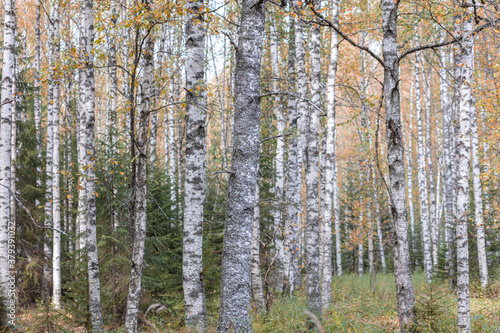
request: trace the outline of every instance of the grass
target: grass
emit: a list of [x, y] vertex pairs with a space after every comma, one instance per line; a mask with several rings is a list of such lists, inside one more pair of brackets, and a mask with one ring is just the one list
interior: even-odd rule
[[[333, 278], [332, 293], [332, 305], [323, 316], [322, 322], [327, 332], [398, 332], [398, 321], [394, 279], [393, 274], [378, 274], [373, 294], [368, 275], [360, 277], [351, 274]], [[449, 291], [447, 281], [438, 281], [429, 285], [425, 283], [423, 272], [412, 275], [415, 289], [417, 321], [416, 332], [456, 332], [457, 315], [456, 294]], [[293, 299], [283, 296], [276, 297], [268, 314], [253, 314], [253, 328], [255, 333], [274, 333], [283, 332], [290, 333], [307, 332], [305, 311], [307, 307], [305, 287], [298, 291]], [[471, 323], [473, 332], [495, 332], [499, 325], [500, 293], [500, 281], [495, 281], [484, 291], [474, 281], [471, 285]], [[158, 315], [148, 315], [148, 319], [162, 332], [176, 332], [189, 333], [187, 329], [179, 326], [182, 314], [163, 313]], [[24, 328], [19, 331], [28, 332], [40, 332], [40, 323], [37, 329], [31, 330], [33, 323], [44, 319], [43, 309], [38, 309], [27, 314], [19, 314]], [[208, 300], [209, 320], [209, 332], [215, 332], [218, 301], [213, 297]], [[53, 332], [77, 332], [76, 328], [69, 328], [68, 321], [59, 321], [59, 329], [51, 330]], [[110, 332], [124, 332], [123, 328], [108, 328]], [[142, 332], [153, 332], [152, 329], [144, 327]]]

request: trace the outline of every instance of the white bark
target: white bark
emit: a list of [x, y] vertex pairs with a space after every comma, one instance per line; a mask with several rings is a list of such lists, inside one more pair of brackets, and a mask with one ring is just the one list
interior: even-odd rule
[[426, 117], [426, 157], [428, 168], [429, 190], [429, 224], [431, 243], [431, 254], [433, 267], [437, 265], [438, 257], [437, 234], [438, 232], [436, 216], [436, 200], [434, 180], [434, 172], [432, 156], [431, 141], [432, 137], [431, 128], [432, 128], [431, 123], [431, 70], [430, 66], [426, 73], [423, 59], [422, 61], [422, 70], [424, 85], [424, 94]]
[[218, 319], [217, 332], [251, 332], [250, 306], [251, 302], [251, 240], [255, 199], [255, 190], [259, 160], [260, 138], [260, 75], [265, 17], [265, 3], [248, 0], [243, 0], [241, 4], [242, 8], [239, 31], [238, 47], [236, 53], [234, 119], [232, 140], [231, 171], [229, 180], [221, 275], [221, 302]]
[[457, 168], [457, 181], [456, 214], [457, 225], [456, 229], [457, 245], [457, 285], [458, 307], [458, 333], [464, 333], [471, 332], [470, 315], [469, 270], [469, 259], [467, 226], [469, 197], [470, 147], [471, 123], [470, 121], [471, 113], [474, 109], [474, 99], [472, 94], [473, 70], [473, 64], [474, 60], [473, 49], [474, 45], [472, 32], [473, 28], [472, 6], [469, 13], [463, 13], [468, 17], [462, 17], [462, 23], [461, 30], [463, 39], [459, 48], [458, 62], [459, 68], [457, 72], [460, 76], [459, 103], [459, 133], [457, 141], [459, 156]]
[[384, 67], [384, 89], [386, 113], [387, 153], [389, 172], [389, 189], [392, 221], [394, 225], [394, 269], [400, 330], [407, 330], [413, 323], [415, 319], [414, 307], [415, 303], [414, 292], [411, 275], [408, 236], [407, 231], [408, 227], [406, 207], [406, 187], [404, 163], [404, 145], [402, 139], [399, 82], [399, 70], [397, 36], [397, 3], [392, 0], [381, 0], [382, 15], [383, 41], [382, 46]]
[[[340, 246], [340, 225], [338, 208], [338, 187], [336, 175], [336, 158], [335, 154], [336, 144], [336, 131], [335, 88], [337, 72], [338, 56], [338, 34], [332, 30], [330, 44], [330, 61], [328, 69], [327, 94], [327, 116], [325, 170], [325, 193], [322, 195], [324, 204], [322, 227], [322, 234], [321, 245], [323, 249], [322, 277], [321, 286], [321, 301], [323, 314], [327, 310], [331, 302], [331, 288], [333, 271], [332, 262], [332, 209], [333, 207], [336, 235], [336, 246], [337, 269], [338, 276], [342, 274]], [[332, 20], [338, 27], [338, 20], [339, 0], [334, 0], [332, 4]], [[336, 200], [336, 205], [333, 204]]]
[[262, 281], [260, 263], [260, 207], [259, 203], [260, 199], [260, 191], [258, 181], [255, 188], [255, 203], [253, 223], [252, 231], [251, 252], [251, 278], [252, 292], [255, 306], [258, 311], [265, 311], [266, 308], [265, 303]]
[[176, 151], [175, 128], [175, 105], [176, 101], [175, 94], [175, 76], [173, 72], [170, 79], [169, 100], [170, 105], [168, 109], [168, 136], [169, 142], [168, 146], [169, 154], [169, 171], [170, 189], [171, 211], [176, 213], [177, 205], [177, 192], [176, 179], [177, 169], [176, 158], [177, 156]]
[[[444, 211], [445, 229], [446, 259], [449, 275], [453, 277], [450, 281], [454, 280], [454, 250], [453, 246], [454, 242], [453, 229], [454, 218], [453, 199], [453, 170], [452, 147], [452, 135], [453, 131], [452, 112], [452, 108], [448, 96], [448, 91], [447, 72], [444, 66], [447, 62], [446, 60], [447, 56], [444, 48], [440, 48], [440, 58], [442, 65], [440, 68], [440, 93], [441, 107], [443, 115], [443, 138], [444, 160], [444, 198], [445, 204]], [[441, 41], [445, 38], [444, 30], [441, 35]], [[451, 282], [451, 287], [455, 283]]]
[[86, 250], [87, 254], [89, 294], [89, 307], [92, 330], [100, 332], [103, 331], [103, 324], [101, 308], [100, 293], [99, 268], [97, 247], [96, 220], [97, 215], [96, 208], [96, 197], [97, 193], [95, 171], [95, 92], [94, 63], [92, 53], [94, 38], [94, 23], [93, 0], [85, 0], [82, 4], [82, 44], [85, 64], [81, 74], [82, 78], [79, 95], [82, 111], [85, 116], [85, 120], [81, 129], [85, 131], [86, 140], [84, 149], [84, 162], [86, 169], [85, 185], [87, 190], [86, 201], [86, 223], [82, 223], [86, 229]]
[[[410, 94], [409, 124], [408, 133], [407, 131], [408, 142], [406, 152], [406, 156], [408, 175], [408, 199], [410, 214], [411, 245], [411, 250], [414, 256], [416, 252], [416, 245], [415, 222], [415, 214], [413, 196], [413, 166], [412, 168], [413, 152], [412, 144], [413, 142], [413, 100], [414, 96], [413, 92], [414, 88], [414, 80], [412, 75]], [[414, 259], [416, 267], [417, 259]]]
[[[479, 157], [479, 150], [478, 125], [476, 109], [473, 100], [470, 111], [471, 133], [472, 167], [473, 185], [474, 203], [475, 208], [476, 236], [478, 256], [480, 283], [484, 289], [488, 284], [489, 277], [488, 274], [488, 270], [486, 249], [483, 205], [483, 199], [480, 164]], [[473, 60], [472, 61], [472, 65], [474, 65]]]
[[[146, 227], [147, 215], [146, 211], [147, 201], [147, 161], [149, 114], [154, 88], [154, 70], [153, 57], [155, 41], [153, 36], [150, 33], [145, 39], [143, 53], [144, 65], [141, 83], [141, 100], [139, 112], [139, 119], [137, 131], [137, 138], [135, 144], [137, 149], [136, 154], [137, 166], [136, 170], [135, 191], [136, 195], [134, 213], [135, 211], [131, 264], [125, 321], [125, 328], [128, 333], [133, 333], [137, 332], [137, 328], [139, 311], [139, 303], [141, 296], [141, 287], [142, 271], [144, 263], [144, 252], [146, 236]], [[150, 5], [147, 1], [145, 10], [149, 17]]]
[[10, 212], [11, 161], [11, 144], [13, 103], [13, 83], [15, 72], [15, 26], [16, 22], [15, 13], [15, 0], [4, 0], [3, 50], [1, 95], [0, 134], [0, 294], [2, 298], [3, 305], [2, 324], [8, 326], [9, 318], [7, 308], [16, 300], [9, 289], [9, 284], [11, 277], [10, 272], [15, 262], [12, 260], [15, 253], [15, 244], [9, 243], [9, 234], [15, 233], [15, 225], [11, 225]]
[[[295, 97], [289, 95], [288, 100], [289, 130], [293, 135], [288, 136], [288, 152], [286, 186], [287, 217], [285, 219], [285, 273], [288, 280], [288, 286], [290, 294], [292, 296], [296, 288], [300, 284], [299, 265], [300, 218], [299, 214], [301, 210], [300, 205], [301, 167], [299, 160], [299, 145], [297, 136], [299, 135], [299, 116]], [[294, 92], [295, 86], [295, 25], [294, 18], [290, 16], [289, 20], [290, 36], [289, 34], [288, 82], [289, 90]]]
[[[41, 34], [40, 30], [41, 20], [41, 0], [37, 0], [36, 4], [35, 33], [35, 53], [34, 60], [35, 64], [34, 79], [34, 115], [36, 132], [37, 152], [37, 156], [40, 161], [42, 158], [42, 153], [43, 147], [42, 140], [41, 117], [41, 47], [41, 40], [40, 38]], [[42, 181], [41, 177], [42, 172], [41, 168], [37, 168], [37, 175], [36, 186], [40, 189], [42, 186]], [[39, 205], [38, 201], [36, 204]]]
[[429, 231], [429, 221], [427, 177], [425, 167], [425, 149], [423, 135], [423, 118], [420, 98], [421, 94], [420, 77], [420, 66], [419, 53], [416, 54], [415, 69], [416, 108], [417, 115], [418, 145], [418, 178], [419, 190], [420, 212], [420, 216], [422, 227], [422, 238], [424, 258], [424, 270], [427, 282], [430, 283], [432, 280], [432, 266], [431, 247]]
[[203, 278], [203, 265], [202, 261], [203, 243], [203, 223], [206, 180], [206, 106], [207, 102], [206, 95], [206, 85], [204, 81], [204, 45], [206, 24], [202, 14], [205, 9], [203, 0], [188, 1], [188, 15], [186, 23], [186, 88], [188, 92], [186, 96], [186, 112], [188, 116], [186, 126], [187, 133], [186, 138], [186, 162], [184, 206], [183, 270], [183, 283], [186, 312], [186, 326], [201, 332], [206, 331], [207, 321], [207, 314]]
[[[59, 41], [60, 37], [59, 26], [60, 15], [59, 10], [59, 0], [51, 2], [50, 13], [50, 47], [51, 69], [50, 88], [53, 96], [49, 96], [49, 102], [53, 119], [52, 129], [53, 137], [51, 138], [52, 144], [52, 167], [51, 172], [52, 188], [47, 188], [47, 191], [51, 191], [52, 206], [51, 217], [53, 229], [52, 270], [53, 289], [52, 296], [52, 300], [55, 310], [61, 309], [61, 269], [60, 265], [61, 249], [61, 235], [59, 231], [61, 229], [60, 208], [60, 196], [59, 149], [60, 144], [59, 135], [60, 92], [60, 83], [55, 71], [60, 55], [60, 48]], [[49, 160], [47, 157], [47, 165]]]
[[[280, 95], [275, 95], [275, 105], [277, 121], [277, 133], [280, 137], [277, 138], [277, 142], [275, 163], [276, 169], [274, 193], [276, 198], [276, 206], [273, 212], [274, 217], [275, 239], [275, 251], [277, 251], [276, 262], [276, 283], [275, 288], [277, 292], [283, 292], [283, 263], [284, 259], [283, 238], [282, 204], [284, 183], [284, 159], [285, 139], [283, 136], [285, 128], [285, 119], [282, 104], [280, 99]], [[278, 59], [279, 59], [277, 44], [279, 36], [274, 25], [271, 25], [271, 35], [270, 44], [271, 61], [273, 77], [273, 90], [277, 92], [279, 86], [277, 83], [280, 76]]]
[[[319, 223], [318, 188], [319, 184], [318, 179], [319, 153], [319, 110], [313, 107], [310, 112], [305, 159], [306, 171], [307, 214], [305, 235], [306, 245], [306, 262], [307, 288], [308, 310], [318, 315], [321, 314], [321, 303], [319, 273], [319, 248], [320, 244], [319, 233]], [[320, 27], [311, 28], [311, 102], [316, 105], [320, 105], [320, 72], [321, 68], [320, 57]]]

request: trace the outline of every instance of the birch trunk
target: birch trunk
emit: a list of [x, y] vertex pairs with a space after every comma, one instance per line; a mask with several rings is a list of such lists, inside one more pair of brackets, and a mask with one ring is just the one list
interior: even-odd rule
[[[283, 263], [284, 259], [283, 238], [282, 204], [284, 183], [284, 157], [285, 139], [283, 136], [285, 128], [285, 121], [282, 104], [280, 99], [280, 95], [275, 95], [275, 104], [277, 120], [277, 129], [278, 133], [275, 164], [276, 168], [275, 185], [274, 190], [277, 201], [276, 206], [273, 212], [274, 217], [275, 239], [275, 251], [277, 251], [276, 262], [276, 268], [277, 272], [275, 289], [278, 293], [283, 291]], [[279, 37], [274, 25], [271, 25], [271, 44], [270, 48], [271, 56], [271, 61], [273, 76], [273, 90], [278, 92], [279, 86], [277, 82], [279, 79], [279, 71], [277, 42]]]
[[[453, 177], [452, 140], [453, 127], [452, 126], [452, 111], [448, 96], [448, 91], [447, 72], [445, 66], [447, 57], [444, 48], [440, 48], [440, 59], [443, 66], [440, 67], [440, 93], [441, 107], [443, 115], [443, 138], [444, 160], [445, 167], [444, 178], [444, 195], [445, 205], [444, 209], [445, 229], [446, 259], [448, 271], [451, 278], [450, 286], [454, 286], [454, 262], [455, 260], [454, 249], [453, 220], [454, 222], [453, 193]], [[441, 35], [441, 40], [446, 39], [444, 30]]]
[[[146, 211], [147, 201], [147, 160], [148, 138], [149, 116], [151, 105], [151, 100], [154, 88], [154, 70], [153, 57], [155, 41], [153, 36], [150, 33], [145, 39], [145, 44], [143, 52], [144, 64], [141, 86], [141, 99], [139, 113], [139, 119], [137, 137], [135, 144], [137, 149], [136, 154], [137, 166], [136, 170], [135, 191], [136, 196], [135, 205], [134, 234], [132, 248], [131, 267], [125, 321], [125, 328], [128, 333], [133, 333], [137, 332], [137, 326], [139, 311], [139, 303], [141, 295], [141, 285], [142, 271], [144, 263], [144, 252], [146, 236], [146, 227], [147, 215]], [[147, 1], [145, 9], [149, 17], [150, 5]]]
[[[323, 249], [322, 277], [321, 286], [321, 296], [322, 312], [325, 313], [331, 302], [331, 288], [333, 271], [332, 262], [332, 206], [334, 206], [334, 200], [339, 200], [333, 196], [338, 193], [333, 189], [337, 187], [336, 178], [336, 167], [335, 152], [336, 144], [335, 140], [336, 131], [335, 88], [338, 59], [338, 34], [332, 30], [330, 44], [330, 61], [328, 69], [327, 94], [327, 117], [325, 171], [324, 175], [325, 181], [325, 192], [322, 197], [324, 203], [322, 233], [321, 245]], [[339, 0], [334, 0], [332, 4], [332, 18], [335, 25], [338, 26], [338, 14]], [[337, 237], [338, 219], [338, 207], [333, 207], [336, 232]], [[340, 268], [339, 275], [341, 274], [341, 262], [340, 253], [337, 253], [337, 264]], [[336, 242], [340, 244], [340, 236]], [[336, 251], [340, 251], [340, 245]]]
[[385, 274], [387, 270], [387, 266], [385, 258], [385, 253], [381, 220], [379, 200], [379, 191], [378, 186], [375, 175], [375, 171], [372, 169], [373, 193], [373, 198], [375, 206], [375, 214], [377, 231], [379, 251], [379, 254], [382, 267], [382, 272]]
[[13, 83], [15, 72], [15, 32], [16, 24], [15, 9], [16, 7], [15, 0], [4, 0], [3, 54], [2, 69], [2, 75], [0, 117], [0, 230], [0, 290], [4, 309], [1, 320], [4, 326], [9, 326], [9, 321], [14, 319], [9, 317], [7, 309], [12, 306], [15, 301], [9, 287], [11, 277], [10, 272], [11, 258], [14, 253], [11, 242], [9, 244], [9, 232], [15, 231], [15, 226], [11, 226], [10, 213], [11, 160], [11, 154], [12, 114], [16, 110], [13, 110]]
[[249, 312], [251, 301], [251, 240], [255, 199], [255, 190], [259, 160], [260, 138], [260, 75], [265, 17], [265, 3], [246, 0], [241, 0], [242, 9], [240, 21], [238, 47], [236, 53], [234, 119], [232, 142], [231, 165], [231, 173], [229, 179], [221, 274], [221, 301], [217, 328], [217, 332], [251, 332], [251, 321]]
[[204, 289], [202, 256], [203, 248], [203, 206], [205, 199], [206, 177], [206, 91], [207, 87], [204, 81], [204, 55], [205, 25], [203, 14], [205, 9], [203, 0], [193, 0], [188, 2], [188, 15], [185, 34], [186, 40], [186, 88], [188, 92], [186, 96], [186, 112], [188, 116], [186, 126], [187, 130], [186, 143], [186, 161], [184, 207], [183, 271], [183, 283], [186, 312], [186, 326], [201, 332], [206, 331], [207, 321], [207, 314]]
[[251, 278], [252, 292], [254, 301], [257, 311], [265, 311], [266, 307], [263, 290], [261, 273], [260, 264], [260, 207], [259, 203], [260, 197], [260, 191], [258, 181], [255, 188], [255, 196], [256, 200], [255, 205], [252, 231], [251, 252]]
[[[84, 69], [79, 69], [79, 83], [78, 81], [79, 93], [77, 111], [77, 149], [78, 171], [78, 184], [77, 188], [78, 196], [78, 203], [76, 221], [76, 229], [77, 239], [75, 243], [75, 247], [77, 251], [77, 255], [79, 255], [78, 251], [84, 250], [86, 245], [86, 229], [87, 224], [86, 209], [86, 198], [87, 192], [86, 187], [87, 183], [85, 179], [85, 166], [86, 150], [85, 148], [87, 140], [86, 129], [87, 109], [86, 105], [87, 91], [85, 86], [87, 74]], [[86, 36], [83, 30], [80, 34], [79, 46], [80, 48], [80, 55], [83, 59], [85, 55], [86, 45], [85, 46]], [[83, 260], [83, 255], [79, 257]]]
[[83, 113], [85, 116], [85, 121], [82, 126], [85, 131], [86, 142], [84, 153], [84, 162], [86, 170], [85, 186], [87, 190], [86, 201], [86, 246], [88, 270], [89, 296], [89, 309], [91, 322], [93, 331], [103, 332], [103, 323], [101, 311], [100, 290], [99, 271], [97, 241], [96, 226], [97, 222], [96, 199], [97, 192], [95, 170], [95, 89], [94, 66], [92, 51], [94, 39], [94, 21], [93, 0], [85, 0], [82, 5], [82, 25], [83, 29], [82, 36], [83, 51], [85, 64], [82, 73], [82, 78], [79, 97]]
[[364, 214], [363, 209], [362, 207], [359, 216], [359, 225], [360, 231], [359, 238], [360, 238], [359, 242], [357, 246], [357, 251], [358, 259], [357, 266], [358, 276], [363, 276], [364, 272], [364, 268], [363, 247], [363, 242], [362, 240], [364, 236], [363, 224], [364, 222]]
[[392, 220], [394, 225], [394, 268], [398, 308], [399, 322], [402, 331], [409, 329], [415, 319], [414, 311], [415, 301], [411, 275], [409, 249], [407, 230], [406, 193], [406, 188], [404, 164], [404, 147], [402, 139], [400, 105], [399, 82], [399, 69], [397, 35], [397, 4], [392, 0], [382, 0], [381, 6], [382, 10], [383, 43], [382, 47], [384, 63], [384, 88], [386, 112], [387, 152], [389, 172], [389, 188]]
[[415, 222], [414, 202], [413, 195], [413, 169], [412, 165], [413, 153], [413, 149], [412, 145], [413, 141], [413, 101], [414, 93], [413, 95], [414, 81], [412, 76], [410, 95], [410, 103], [409, 118], [408, 141], [406, 152], [406, 156], [408, 173], [408, 198], [410, 214], [411, 245], [411, 249], [414, 256], [415, 256], [414, 260], [415, 266], [417, 266], [416, 251], [416, 245]]
[[[320, 243], [319, 234], [319, 221], [318, 188], [319, 184], [318, 179], [319, 149], [319, 111], [315, 108], [311, 108], [310, 113], [305, 160], [306, 160], [306, 182], [307, 204], [306, 245], [306, 262], [307, 288], [308, 310], [320, 316], [321, 312], [321, 302], [319, 272], [319, 247]], [[320, 72], [321, 68], [320, 57], [320, 26], [311, 29], [312, 34], [311, 39], [311, 102], [315, 105], [320, 105]]]
[[170, 87], [169, 95], [170, 95], [169, 101], [170, 105], [168, 109], [169, 113], [168, 115], [168, 119], [169, 157], [169, 169], [171, 210], [175, 215], [177, 208], [177, 195], [176, 176], [177, 172], [176, 155], [177, 157], [176, 151], [175, 128], [175, 104], [176, 100], [174, 96], [175, 94], [175, 76], [172, 72]]
[[[299, 120], [300, 116], [297, 112], [297, 105], [295, 97], [289, 95], [288, 100], [289, 132], [294, 134], [288, 137], [288, 153], [286, 187], [287, 216], [285, 220], [285, 262], [286, 264], [285, 273], [288, 279], [288, 287], [291, 296], [299, 284], [296, 280], [300, 280], [299, 261], [300, 217], [300, 208], [301, 166], [299, 162], [299, 144], [298, 140], [299, 130]], [[290, 92], [295, 90], [295, 26], [294, 17], [289, 17], [289, 27], [290, 31], [289, 35], [288, 66], [288, 83]]]
[[472, 164], [473, 186], [475, 209], [475, 214], [476, 230], [478, 255], [479, 271], [481, 285], [484, 289], [488, 284], [488, 270], [486, 250], [485, 237], [484, 218], [482, 194], [482, 187], [480, 175], [479, 148], [477, 116], [474, 105], [472, 105], [470, 114], [471, 118], [471, 132]]
[[420, 98], [421, 94], [420, 77], [420, 57], [418, 53], [416, 54], [415, 69], [416, 108], [417, 115], [418, 145], [418, 178], [419, 190], [420, 212], [420, 216], [422, 227], [422, 236], [424, 259], [424, 270], [427, 283], [432, 282], [432, 266], [431, 247], [429, 231], [429, 213], [427, 179], [425, 167], [425, 148], [423, 136], [423, 118]]
[[[37, 0], [36, 4], [35, 33], [35, 53], [34, 60], [35, 64], [34, 79], [34, 115], [36, 132], [37, 152], [37, 156], [39, 160], [42, 160], [42, 155], [43, 145], [42, 141], [41, 114], [41, 37], [40, 27], [41, 23], [41, 0]], [[37, 177], [36, 184], [37, 188], [42, 188], [42, 181], [41, 177], [42, 171], [38, 166], [37, 171]], [[38, 200], [35, 204], [39, 205]]]
[[469, 270], [469, 259], [467, 226], [468, 214], [469, 192], [470, 150], [470, 144], [471, 126], [470, 121], [471, 113], [474, 109], [474, 102], [471, 85], [473, 81], [474, 53], [473, 54], [474, 40], [472, 33], [473, 28], [472, 7], [467, 12], [463, 14], [468, 16], [462, 18], [462, 24], [461, 29], [463, 38], [459, 49], [459, 72], [460, 78], [459, 101], [459, 125], [458, 148], [459, 156], [457, 168], [457, 181], [456, 214], [457, 226], [456, 230], [457, 244], [457, 285], [458, 307], [458, 333], [464, 333], [471, 332], [470, 317]]
[[437, 264], [438, 258], [437, 235], [437, 222], [435, 218], [436, 210], [436, 201], [434, 177], [434, 171], [432, 157], [431, 141], [432, 137], [431, 130], [431, 70], [430, 66], [426, 73], [424, 62], [422, 60], [422, 69], [424, 85], [424, 94], [426, 117], [426, 157], [428, 168], [429, 190], [429, 224], [431, 243], [431, 254], [433, 267]]
[[59, 0], [51, 2], [50, 15], [50, 23], [51, 27], [50, 38], [50, 42], [51, 66], [53, 66], [51, 75], [52, 95], [49, 102], [53, 116], [52, 159], [52, 168], [51, 172], [52, 188], [46, 188], [51, 192], [52, 204], [52, 220], [53, 229], [52, 269], [52, 275], [53, 285], [52, 302], [56, 310], [61, 309], [61, 268], [60, 264], [61, 250], [61, 235], [59, 230], [61, 230], [60, 207], [60, 193], [59, 189], [60, 185], [59, 160], [60, 152], [59, 125], [60, 103], [60, 83], [56, 73], [56, 68], [60, 55], [60, 46], [59, 42], [60, 36], [60, 28], [59, 23], [60, 19]]

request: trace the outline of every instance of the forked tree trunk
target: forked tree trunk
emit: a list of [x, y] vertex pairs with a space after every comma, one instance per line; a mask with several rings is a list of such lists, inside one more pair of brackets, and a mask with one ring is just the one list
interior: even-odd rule
[[242, 0], [241, 4], [242, 8], [239, 31], [238, 47], [236, 53], [234, 119], [234, 123], [232, 139], [231, 172], [229, 179], [221, 274], [221, 301], [217, 328], [217, 332], [251, 332], [251, 320], [249, 311], [251, 302], [251, 240], [255, 199], [255, 189], [257, 178], [260, 144], [260, 75], [265, 17], [265, 3], [248, 0]]
[[398, 3], [391, 0], [381, 0], [382, 14], [383, 42], [382, 46], [384, 66], [384, 89], [386, 112], [387, 153], [389, 172], [389, 186], [391, 213], [394, 226], [394, 268], [399, 321], [400, 327], [402, 331], [408, 330], [415, 320], [415, 314], [414, 310], [415, 300], [411, 274], [408, 237], [407, 229], [408, 229], [406, 206], [406, 187], [404, 163], [404, 145], [402, 139], [399, 82], [399, 67], [397, 37], [397, 9]]
[[[145, 39], [145, 43], [143, 52], [144, 60], [144, 65], [141, 83], [141, 99], [139, 113], [139, 119], [136, 143], [136, 155], [137, 165], [136, 169], [135, 192], [135, 205], [134, 234], [132, 248], [131, 267], [125, 321], [125, 327], [128, 333], [133, 333], [137, 332], [137, 328], [139, 311], [139, 304], [142, 288], [141, 289], [142, 272], [144, 261], [144, 252], [146, 236], [147, 204], [147, 159], [149, 117], [152, 97], [154, 88], [153, 76], [154, 72], [153, 56], [155, 43], [154, 38], [150, 33]], [[149, 8], [150, 4], [146, 2], [146, 11], [149, 15]]]

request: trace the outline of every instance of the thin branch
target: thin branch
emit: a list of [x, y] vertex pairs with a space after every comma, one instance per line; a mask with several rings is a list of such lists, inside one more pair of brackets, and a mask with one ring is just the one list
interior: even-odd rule
[[386, 67], [384, 61], [370, 49], [368, 47], [361, 45], [357, 43], [344, 33], [332, 22], [324, 17], [322, 14], [315, 9], [314, 5], [313, 5], [310, 7], [313, 12], [323, 23], [322, 25], [324, 25], [328, 26], [333, 29], [343, 38], [347, 41], [353, 46], [362, 50], [366, 52], [370, 55], [381, 64], [384, 69]]

